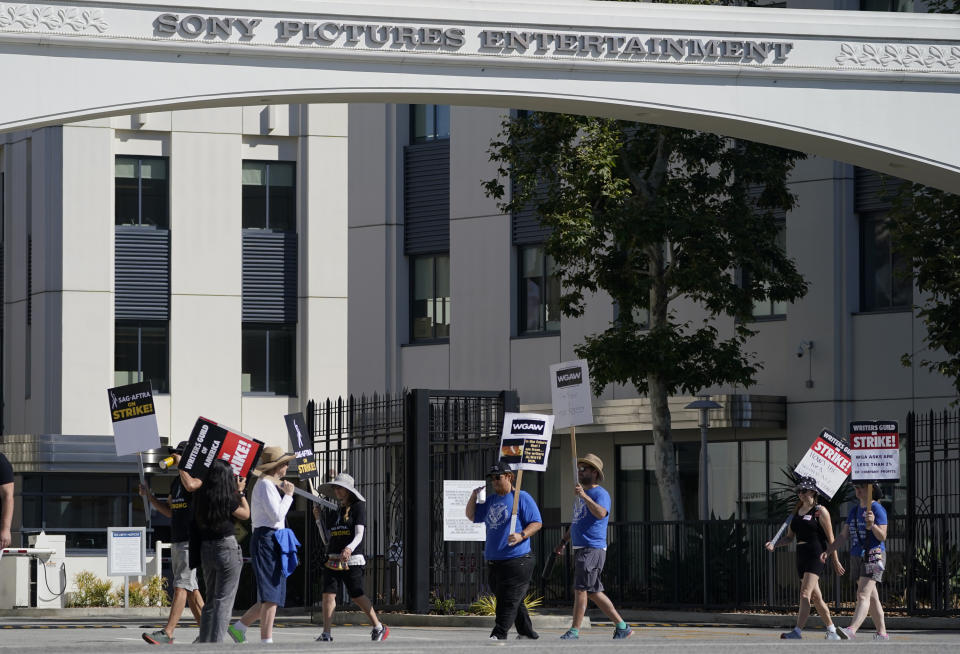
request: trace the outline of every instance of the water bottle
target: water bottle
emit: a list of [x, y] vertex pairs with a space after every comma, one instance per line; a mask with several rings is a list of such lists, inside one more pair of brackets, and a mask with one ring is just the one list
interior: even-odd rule
[[175, 459], [172, 455], [167, 457], [159, 461], [158, 465], [161, 470], [165, 470], [170, 467], [174, 465]]

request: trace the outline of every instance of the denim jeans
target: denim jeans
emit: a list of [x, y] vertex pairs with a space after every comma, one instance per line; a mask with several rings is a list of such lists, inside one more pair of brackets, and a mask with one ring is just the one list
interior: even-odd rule
[[533, 573], [534, 563], [532, 555], [528, 555], [502, 560], [488, 561], [488, 582], [496, 600], [496, 623], [491, 635], [502, 639], [506, 637], [511, 625], [515, 625], [519, 635], [531, 636], [535, 633], [527, 610], [523, 602]]
[[222, 642], [229, 624], [239, 583], [242, 561], [242, 554], [235, 537], [231, 535], [222, 539], [201, 542], [201, 561], [205, 585], [205, 603], [202, 610], [198, 642]]

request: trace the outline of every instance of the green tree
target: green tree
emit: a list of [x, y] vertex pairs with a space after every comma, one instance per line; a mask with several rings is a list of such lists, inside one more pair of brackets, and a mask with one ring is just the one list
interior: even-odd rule
[[[666, 519], [683, 519], [684, 513], [675, 461], [668, 398], [679, 390], [691, 394], [713, 385], [732, 383], [749, 386], [761, 365], [745, 348], [754, 300], [792, 301], [806, 294], [806, 283], [778, 244], [774, 211], [792, 209], [794, 200], [786, 185], [787, 174], [802, 154], [707, 133], [591, 117], [537, 112], [504, 120], [499, 136], [491, 145], [491, 160], [497, 163], [499, 178], [485, 182], [485, 189], [508, 212], [534, 207], [542, 224], [553, 228], [545, 249], [553, 256], [562, 289], [561, 308], [565, 316], [578, 317], [586, 311], [586, 294], [605, 290], [619, 307], [618, 316], [604, 332], [588, 336], [575, 352], [589, 361], [595, 394], [611, 383], [632, 383], [651, 403], [657, 480]], [[680, 320], [672, 306], [681, 297], [697, 301], [707, 315], [701, 323]], [[716, 318], [733, 317], [731, 334], [721, 335]], [[509, 196], [503, 180], [513, 182]]]
[[[923, 295], [922, 304], [916, 308], [916, 314], [924, 323], [927, 333], [924, 340], [929, 352], [934, 352], [933, 358], [921, 357], [919, 364], [952, 380], [955, 389], [960, 395], [960, 196], [919, 184], [901, 183], [893, 195], [893, 205], [887, 220], [892, 242], [898, 253], [909, 262], [917, 288]], [[901, 362], [906, 366], [913, 364], [915, 352], [902, 355]]]

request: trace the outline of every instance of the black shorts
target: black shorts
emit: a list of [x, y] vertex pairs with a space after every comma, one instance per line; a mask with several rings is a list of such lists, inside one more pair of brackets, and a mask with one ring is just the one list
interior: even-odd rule
[[321, 593], [337, 593], [341, 584], [346, 587], [349, 597], [354, 598], [365, 595], [362, 585], [363, 581], [363, 566], [351, 566], [347, 570], [341, 571], [337, 571], [324, 567], [321, 585]]
[[797, 558], [797, 567], [798, 577], [802, 579], [805, 573], [811, 573], [822, 577], [826, 564], [819, 559], [824, 550], [819, 542], [807, 542], [802, 544], [798, 544], [796, 552]]

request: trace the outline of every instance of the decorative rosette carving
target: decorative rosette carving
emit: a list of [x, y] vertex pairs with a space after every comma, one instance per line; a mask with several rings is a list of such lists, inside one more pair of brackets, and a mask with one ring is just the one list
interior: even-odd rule
[[52, 30], [60, 30], [69, 28], [76, 32], [82, 32], [92, 29], [103, 34], [109, 27], [101, 9], [59, 8], [46, 6], [10, 5], [0, 4], [0, 28], [20, 28], [26, 30], [35, 30], [42, 27]]
[[911, 45], [903, 46], [888, 44], [880, 46], [867, 43], [859, 44], [841, 43], [840, 54], [835, 57], [835, 61], [841, 66], [850, 65], [864, 67], [869, 66], [874, 67], [907, 69], [911, 67], [929, 69], [943, 68], [954, 69], [960, 68], [960, 46], [925, 46]]

